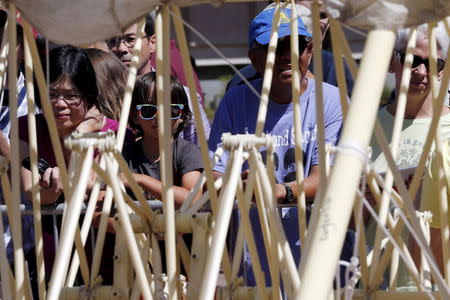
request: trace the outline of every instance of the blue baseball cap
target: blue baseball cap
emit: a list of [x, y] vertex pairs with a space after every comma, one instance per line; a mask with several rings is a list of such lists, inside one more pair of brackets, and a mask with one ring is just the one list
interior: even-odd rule
[[[272, 29], [272, 23], [274, 16], [275, 12], [275, 8], [270, 8], [263, 11], [256, 16], [252, 21], [250, 25], [249, 34], [249, 45], [250, 49], [256, 41], [257, 42], [262, 45], [267, 45], [270, 41], [270, 37]], [[291, 9], [285, 8], [280, 8], [280, 24], [278, 32], [280, 38], [291, 35]], [[302, 20], [298, 16], [298, 34], [307, 37], [311, 37], [311, 36]]]

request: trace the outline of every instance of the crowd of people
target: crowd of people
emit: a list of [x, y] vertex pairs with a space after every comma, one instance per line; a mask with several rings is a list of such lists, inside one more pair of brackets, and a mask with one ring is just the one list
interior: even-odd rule
[[[97, 48], [83, 49], [72, 46], [55, 46], [48, 54], [48, 66], [49, 98], [56, 122], [57, 131], [61, 141], [76, 130], [83, 133], [117, 130], [128, 71], [137, 35], [137, 24], [133, 24], [120, 36], [95, 44]], [[126, 142], [122, 153], [136, 180], [148, 197], [162, 198], [156, 98], [155, 51], [155, 35], [152, 17], [147, 15], [137, 79], [133, 93]], [[295, 145], [293, 116], [291, 47], [290, 40], [292, 7], [281, 9], [279, 36], [270, 90], [264, 133], [275, 137], [275, 202], [282, 204], [295, 204], [299, 193], [296, 181]], [[203, 167], [188, 88], [176, 43], [171, 41], [171, 99], [170, 109], [175, 205], [180, 207], [200, 177]], [[433, 112], [430, 71], [430, 47], [427, 34], [427, 25], [418, 28], [406, 105], [405, 116], [395, 159], [399, 168], [414, 168], [420, 159]], [[301, 96], [299, 103], [301, 109], [304, 190], [308, 205], [312, 205], [319, 183], [319, 148], [317, 136], [316, 83], [311, 67], [313, 49], [309, 1], [299, 1], [298, 9], [299, 59]], [[202, 106], [201, 113], [210, 152], [214, 152], [221, 142], [221, 135], [226, 132], [234, 134], [255, 134], [257, 116], [260, 99], [239, 79], [233, 77], [210, 125]], [[243, 69], [254, 89], [261, 92], [264, 72], [275, 9], [273, 5], [260, 12], [250, 23], [248, 53], [251, 64]], [[38, 104], [35, 112], [38, 131], [38, 155], [48, 163], [48, 167], [41, 175], [39, 183], [42, 205], [64, 202], [61, 177], [52, 148], [46, 121]], [[323, 97], [325, 142], [336, 146], [344, 123], [332, 52], [323, 50]], [[416, 206], [433, 212], [432, 233], [433, 251], [442, 258], [442, 248], [440, 244], [440, 220], [437, 177], [439, 172], [434, 154], [426, 174], [422, 199]], [[297, 209], [293, 206], [281, 208], [281, 219], [296, 262], [300, 259]], [[400, 87], [409, 29], [401, 29], [398, 33], [389, 68], [395, 76], [397, 92]], [[442, 23], [435, 28], [438, 53], [437, 67], [439, 80], [442, 75], [449, 43], [449, 38]], [[0, 112], [0, 154], [9, 158], [9, 111], [5, 105]], [[391, 137], [398, 101], [397, 97], [390, 103], [379, 110], [378, 115], [387, 136]], [[28, 158], [28, 138], [26, 108], [19, 118], [20, 160]], [[450, 110], [446, 103], [441, 109], [441, 133], [446, 154], [450, 146]], [[31, 203], [31, 171], [23, 166], [21, 173], [24, 202]], [[387, 168], [385, 159], [376, 142], [372, 141], [374, 167], [378, 173], [385, 172]], [[350, 228], [340, 257], [349, 261], [353, 250], [354, 238]], [[251, 210], [251, 218], [257, 245], [264, 245], [256, 210]], [[228, 156], [226, 152], [213, 169], [217, 179], [225, 172]], [[19, 104], [25, 103], [26, 95], [23, 83], [23, 73], [19, 68]], [[248, 275], [248, 284], [255, 284], [249, 258], [242, 271]], [[258, 248], [267, 282], [269, 273], [263, 246]], [[328, 27], [326, 17], [321, 15], [322, 39], [326, 40]], [[196, 90], [199, 101], [203, 104], [203, 93], [196, 75]], [[349, 96], [352, 89], [353, 81], [346, 67], [346, 78]], [[71, 151], [62, 147], [66, 163], [70, 161]], [[45, 229], [44, 223], [44, 232], [49, 236], [54, 235], [51, 228]], [[444, 154], [444, 165], [450, 165], [448, 157]], [[5, 88], [2, 94], [4, 106], [7, 93]], [[127, 180], [121, 176], [124, 186], [128, 186]]]

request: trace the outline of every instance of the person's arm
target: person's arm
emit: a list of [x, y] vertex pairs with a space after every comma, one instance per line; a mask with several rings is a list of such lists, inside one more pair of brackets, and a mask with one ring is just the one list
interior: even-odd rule
[[[232, 91], [228, 91], [223, 98], [220, 103], [216, 111], [212, 125], [208, 141], [208, 145], [210, 156], [212, 157], [217, 149], [220, 145], [222, 143], [221, 138], [223, 133], [228, 132], [234, 134], [239, 133], [234, 129], [233, 122], [233, 118], [234, 118], [231, 105], [233, 101], [237, 101], [238, 97], [235, 96]], [[214, 178], [216, 179], [222, 176], [225, 171], [229, 155], [228, 151], [224, 151], [222, 155], [215, 165], [213, 169], [214, 173]]]
[[[319, 171], [319, 165], [315, 165], [311, 167], [309, 176], [305, 178], [303, 183], [304, 187], [304, 191], [306, 200], [312, 202], [315, 195], [317, 191], [320, 176]], [[282, 203], [286, 196], [286, 187], [282, 184], [275, 184], [275, 193], [277, 203]], [[299, 193], [298, 188], [296, 181], [285, 183], [291, 187], [295, 203], [298, 198]]]
[[214, 171], [213, 172], [213, 176], [215, 180], [216, 180], [224, 175], [222, 172]]
[[[442, 245], [441, 233], [441, 229], [439, 228], [430, 228], [430, 247], [433, 254], [435, 258], [440, 271], [442, 275], [446, 275], [444, 273], [443, 252]], [[420, 255], [416, 255], [418, 256], [420, 261]]]
[[[436, 228], [430, 227], [430, 248], [437, 263], [439, 269], [442, 275], [444, 275], [443, 252], [442, 245], [441, 232], [441, 228]], [[412, 258], [417, 268], [421, 267], [420, 266], [421, 260], [421, 253], [420, 248], [414, 239], [410, 238], [408, 246]]]
[[10, 158], [10, 147], [8, 141], [6, 137], [2, 131], [0, 131], [0, 155], [3, 156], [8, 159]]
[[[439, 199], [438, 195], [440, 192], [438, 181], [439, 166], [438, 166], [435, 153], [432, 154], [431, 160], [425, 172], [422, 187], [420, 202], [420, 211], [429, 211], [433, 214], [430, 226], [430, 247], [442, 274], [443, 274], [443, 259], [441, 233], [441, 224]], [[412, 257], [417, 266], [420, 266], [421, 255], [420, 254], [420, 249], [415, 240], [411, 238], [409, 244]], [[447, 153], [448, 149], [447, 144], [444, 144], [443, 153]], [[449, 162], [448, 160], [444, 160], [444, 164]]]
[[[56, 166], [55, 168], [48, 168], [45, 172], [41, 177], [39, 184], [41, 200], [41, 204], [46, 205], [51, 204], [56, 202], [59, 197], [62, 193], [62, 182], [60, 176], [59, 170]], [[22, 189], [24, 193], [27, 200], [32, 202], [32, 175], [31, 171], [21, 166], [21, 181]], [[20, 152], [20, 158], [21, 162], [25, 157], [28, 157], [28, 143], [21, 140], [19, 144]]]
[[[189, 108], [192, 113], [192, 119], [188, 121], [183, 130], [184, 139], [194, 144], [199, 145], [199, 141], [198, 136], [197, 129], [195, 125], [194, 112], [193, 106], [189, 92], [189, 89], [186, 87], [184, 87], [188, 98], [188, 102]], [[208, 140], [210, 134], [211, 128], [210, 123], [207, 117], [202, 105], [200, 105], [200, 113], [203, 125], [203, 128], [206, 139]], [[201, 102], [201, 98], [199, 94], [196, 94], [199, 102]]]
[[[200, 171], [196, 170], [187, 173], [182, 176], [181, 180], [182, 186], [173, 186], [174, 192], [174, 196], [175, 204], [176, 208], [180, 207], [184, 202], [187, 198], [191, 190], [201, 175]], [[162, 182], [148, 175], [142, 174], [133, 173], [133, 177], [139, 185], [141, 187], [147, 192], [158, 199], [162, 198], [163, 191]], [[123, 175], [121, 176], [122, 182], [123, 180], [125, 186], [128, 187], [128, 183]]]
[[104, 124], [103, 125], [104, 118], [103, 114], [99, 111], [97, 107], [93, 106], [88, 110], [84, 120], [77, 126], [76, 130], [81, 133], [97, 132], [101, 130], [103, 128]]

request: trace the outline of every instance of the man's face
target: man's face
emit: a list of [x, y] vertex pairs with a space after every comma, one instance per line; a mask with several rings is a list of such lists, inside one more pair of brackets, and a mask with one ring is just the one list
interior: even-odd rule
[[[113, 44], [114, 39], [112, 39], [108, 42], [108, 46], [113, 53], [119, 58], [126, 67], [130, 66], [133, 55], [133, 48], [136, 41], [137, 31], [137, 24], [134, 24], [125, 30], [121, 37], [117, 38]], [[142, 46], [140, 56], [140, 61], [138, 67], [138, 74], [140, 74], [144, 66], [149, 63], [150, 58], [151, 54], [155, 51], [154, 39], [154, 35], [152, 36], [147, 36], [143, 38]]]
[[[290, 37], [288, 36], [279, 40], [277, 47], [272, 80], [272, 88], [281, 87], [287, 85], [291, 86], [292, 80], [291, 48], [290, 45]], [[299, 63], [299, 67], [302, 78], [306, 75], [311, 56], [311, 49], [303, 36], [299, 36], [299, 48], [300, 54]], [[268, 51], [266, 45], [261, 47], [258, 47], [249, 51], [249, 55], [253, 65], [259, 73], [264, 74], [266, 60]]]
[[[411, 68], [411, 77], [409, 87], [409, 94], [414, 95], [427, 95], [430, 91], [431, 87], [430, 76], [428, 61], [430, 53], [429, 52], [429, 46], [428, 39], [421, 37], [419, 37], [416, 42], [416, 46], [413, 52], [414, 58], [413, 65]], [[392, 62], [392, 70], [396, 77], [396, 83], [399, 88], [402, 76], [404, 53], [398, 52], [395, 56]], [[439, 48], [438, 53], [438, 58], [442, 58], [442, 52]], [[438, 78], [440, 79], [442, 75], [442, 69], [438, 74]]]

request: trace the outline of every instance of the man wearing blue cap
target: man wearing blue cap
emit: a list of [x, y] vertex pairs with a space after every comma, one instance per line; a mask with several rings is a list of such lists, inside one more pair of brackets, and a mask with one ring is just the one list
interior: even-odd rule
[[[328, 47], [329, 51], [325, 50], [325, 44], [329, 44], [328, 39], [329, 41], [328, 26], [328, 18], [327, 14], [321, 11], [321, 17], [320, 21], [321, 27], [322, 46], [323, 48], [321, 52], [322, 56], [322, 81], [338, 87], [336, 69], [333, 54]], [[310, 31], [312, 27], [311, 10], [312, 0], [306, 0], [298, 1], [296, 0], [296, 10], [298, 15], [304, 23], [307, 30]], [[254, 68], [252, 64], [249, 64], [239, 70], [244, 77], [249, 81], [261, 78], [262, 75]], [[354, 83], [347, 64], [344, 63], [345, 79], [346, 82], [348, 95], [351, 95]], [[244, 84], [244, 80], [237, 74], [234, 75], [227, 85], [226, 90], [238, 85]], [[306, 77], [314, 78], [313, 72], [314, 68], [314, 59], [312, 59], [308, 67], [309, 71]], [[273, 9], [275, 7], [275, 3], [268, 5], [265, 10]], [[308, 42], [312, 44], [312, 41]]]
[[[294, 162], [294, 149], [292, 93], [291, 87], [292, 79], [290, 44], [290, 9], [282, 9], [279, 33], [279, 38], [276, 55], [264, 132], [273, 136], [277, 147], [276, 154], [276, 178], [279, 184], [276, 188], [280, 191], [278, 201], [294, 201], [296, 197], [295, 175]], [[302, 95], [300, 99], [303, 136], [303, 143], [302, 148], [304, 152], [305, 184], [306, 197], [311, 199], [315, 195], [318, 179], [318, 155], [315, 95], [315, 80], [305, 77], [309, 61], [312, 56], [312, 49], [308, 45], [307, 41], [311, 36], [299, 17], [298, 23], [300, 58], [299, 66], [302, 77], [301, 84]], [[226, 93], [219, 106], [215, 116], [209, 141], [210, 150], [214, 151], [219, 143], [222, 133], [229, 132], [236, 134], [254, 133], [259, 103], [259, 99], [245, 84], [231, 89]], [[264, 73], [268, 45], [272, 28], [272, 21], [275, 9], [263, 10], [252, 22], [249, 31], [249, 57], [254, 67], [262, 74]], [[339, 99], [339, 93], [337, 88], [328, 84], [323, 83], [323, 98], [325, 110], [325, 135], [327, 143], [335, 144], [339, 134], [342, 123], [342, 116]], [[215, 171], [223, 174], [226, 164], [226, 157], [216, 166]], [[251, 83], [257, 91], [261, 91], [262, 85], [262, 79], [257, 79]], [[282, 183], [287, 183], [292, 190], [292, 199], [284, 199], [287, 194], [291, 194], [288, 187], [283, 187]]]
[[[286, 204], [295, 204], [297, 197], [297, 192], [295, 163], [294, 118], [292, 99], [292, 69], [290, 49], [290, 20], [291, 10], [287, 8], [282, 8], [278, 42], [271, 86], [264, 133], [272, 136], [275, 143], [275, 177], [278, 182], [275, 186], [276, 202]], [[302, 128], [302, 141], [304, 172], [304, 185], [306, 198], [312, 200], [316, 192], [319, 179], [319, 167], [315, 94], [315, 80], [305, 77], [309, 61], [312, 56], [312, 50], [307, 41], [311, 36], [301, 19], [298, 17], [299, 48], [300, 52], [299, 66], [302, 77], [300, 104]], [[239, 85], [227, 91], [218, 108], [212, 125], [209, 143], [210, 150], [214, 152], [221, 141], [221, 133], [228, 132], [235, 134], [255, 134], [256, 122], [260, 100], [246, 85]], [[255, 69], [264, 75], [265, 65], [275, 9], [266, 9], [256, 16], [250, 25], [249, 36], [249, 57]], [[342, 115], [339, 98], [339, 93], [336, 87], [323, 83], [323, 93], [325, 136], [326, 143], [335, 144], [339, 136], [342, 124]], [[296, 206], [283, 208], [281, 213], [283, 225], [295, 259], [299, 262], [298, 223]], [[256, 211], [251, 211], [250, 215], [256, 242], [263, 246], [261, 232]], [[213, 170], [219, 175], [225, 172], [228, 156], [226, 152]], [[251, 82], [256, 91], [262, 92], [262, 78]], [[261, 259], [262, 267], [267, 271], [267, 263], [265, 259]], [[264, 255], [264, 247], [258, 247], [260, 251], [260, 257]], [[249, 274], [248, 284], [255, 283]], [[267, 281], [267, 276], [269, 272], [265, 272]]]

